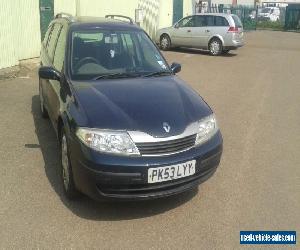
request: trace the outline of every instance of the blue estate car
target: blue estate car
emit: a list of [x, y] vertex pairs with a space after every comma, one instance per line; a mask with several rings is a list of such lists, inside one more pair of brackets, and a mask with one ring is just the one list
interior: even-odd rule
[[74, 17], [59, 13], [51, 23], [42, 43], [41, 58], [41, 66], [39, 70], [39, 91], [42, 117], [49, 117], [55, 129], [60, 146], [61, 168], [61, 178], [66, 196], [71, 199], [77, 197], [78, 193], [83, 193], [96, 200], [111, 199], [126, 200], [149, 199], [177, 194], [194, 188], [213, 175], [220, 161], [222, 150], [222, 137], [217, 124], [215, 116], [210, 108], [201, 97], [175, 74], [181, 70], [181, 65], [173, 63], [170, 67], [163, 56], [145, 32], [129, 18], [116, 15], [109, 15], [104, 18]]

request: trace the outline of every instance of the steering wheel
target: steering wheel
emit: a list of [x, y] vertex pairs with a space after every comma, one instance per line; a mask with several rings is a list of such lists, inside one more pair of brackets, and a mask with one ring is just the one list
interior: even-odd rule
[[76, 69], [74, 70], [78, 70], [78, 68], [79, 68], [83, 65], [88, 62], [93, 62], [97, 64], [100, 64], [99, 60], [95, 59], [97, 58], [89, 57], [85, 57], [81, 59], [80, 59], [76, 64], [74, 68]]

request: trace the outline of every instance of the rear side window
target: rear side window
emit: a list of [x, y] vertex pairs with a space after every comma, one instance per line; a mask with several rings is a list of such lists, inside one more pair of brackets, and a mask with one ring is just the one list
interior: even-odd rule
[[46, 48], [49, 38], [49, 36], [52, 30], [53, 26], [51, 25], [52, 26], [48, 27], [48, 29], [44, 37], [43, 42], [43, 43]]
[[53, 25], [54, 26], [50, 35], [48, 43], [47, 48], [48, 55], [52, 62], [53, 58], [54, 52], [56, 46], [57, 38], [58, 40], [58, 35], [60, 31], [62, 25], [57, 23]]
[[234, 15], [232, 15], [232, 17], [234, 21], [236, 27], [241, 28], [242, 28], [242, 24], [240, 18], [238, 16]]
[[206, 21], [206, 25], [209, 26], [214, 26], [214, 17], [212, 16], [205, 16]]
[[63, 66], [65, 53], [66, 39], [67, 30], [66, 26], [62, 28], [58, 38], [56, 47], [54, 57], [53, 64], [55, 68], [59, 71], [61, 71]]
[[224, 17], [220, 16], [215, 16], [215, 23], [214, 21], [215, 26], [229, 26], [229, 23], [228, 22]]
[[202, 27], [206, 26], [206, 20], [205, 16], [202, 16], [198, 15], [196, 16], [195, 17], [195, 26], [198, 27]]

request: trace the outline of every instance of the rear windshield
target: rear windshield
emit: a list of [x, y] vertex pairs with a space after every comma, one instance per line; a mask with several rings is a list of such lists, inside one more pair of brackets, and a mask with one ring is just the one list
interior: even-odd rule
[[235, 25], [236, 27], [241, 28], [243, 27], [241, 21], [238, 16], [234, 15], [232, 15], [233, 21], [234, 19]]

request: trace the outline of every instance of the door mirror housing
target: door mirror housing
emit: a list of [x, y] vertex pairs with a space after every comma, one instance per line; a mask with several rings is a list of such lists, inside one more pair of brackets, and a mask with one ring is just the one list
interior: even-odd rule
[[61, 77], [60, 73], [55, 69], [53, 67], [43, 66], [39, 68], [39, 77], [43, 79], [55, 80], [60, 81]]
[[171, 69], [174, 74], [179, 73], [181, 70], [181, 64], [177, 63], [175, 63], [175, 62], [171, 64]]
[[174, 26], [174, 28], [178, 29], [179, 28], [179, 24], [177, 22]]

